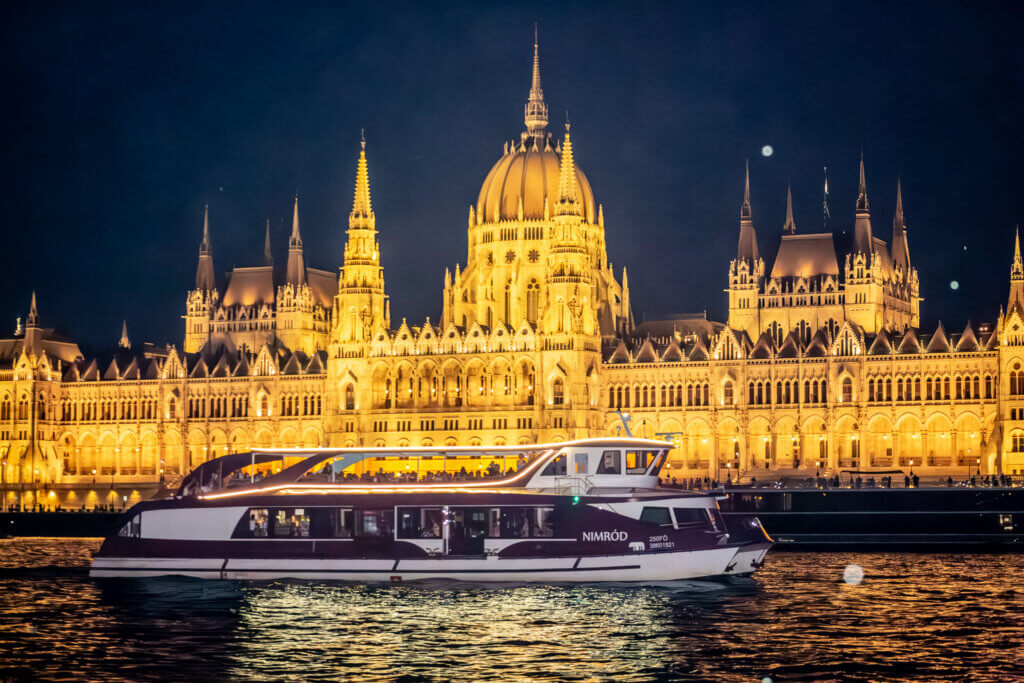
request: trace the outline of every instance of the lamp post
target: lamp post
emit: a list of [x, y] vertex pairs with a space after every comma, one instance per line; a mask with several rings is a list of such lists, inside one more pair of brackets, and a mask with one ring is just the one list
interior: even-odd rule
[[976, 458], [977, 471], [977, 475], [980, 476], [980, 458], [978, 458], [977, 460]]

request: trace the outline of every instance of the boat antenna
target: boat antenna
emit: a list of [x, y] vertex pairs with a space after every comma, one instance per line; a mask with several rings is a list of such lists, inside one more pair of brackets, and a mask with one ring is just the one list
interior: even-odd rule
[[616, 412], [622, 424], [624, 430], [627, 436], [628, 437], [632, 438], [633, 436], [628, 424], [631, 418], [630, 414], [624, 414], [619, 408]]

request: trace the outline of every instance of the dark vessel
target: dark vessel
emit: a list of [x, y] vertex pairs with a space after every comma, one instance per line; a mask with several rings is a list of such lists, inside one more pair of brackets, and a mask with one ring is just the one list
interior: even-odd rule
[[1012, 487], [836, 488], [807, 488], [734, 487], [724, 490], [727, 498], [720, 504], [725, 517], [756, 515], [776, 542], [775, 549], [889, 549], [894, 548], [924, 550], [999, 550], [1024, 551], [1024, 488]]

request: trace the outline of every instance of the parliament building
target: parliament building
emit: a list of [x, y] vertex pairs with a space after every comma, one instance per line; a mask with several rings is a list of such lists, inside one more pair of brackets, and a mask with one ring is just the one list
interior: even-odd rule
[[195, 283], [185, 300], [182, 345], [133, 345], [126, 330], [110, 353], [85, 358], [76, 344], [45, 328], [33, 294], [28, 317], [12, 339], [0, 340], [0, 485], [6, 505], [119, 506], [151, 495], [211, 457], [263, 447], [448, 446], [523, 444], [623, 433], [625, 414], [633, 434], [673, 440], [668, 476], [716, 478], [894, 470], [957, 477], [978, 473], [1024, 474], [1024, 263], [1017, 239], [1010, 271], [1009, 298], [996, 323], [921, 330], [918, 270], [912, 264], [899, 184], [891, 233], [873, 227], [863, 160], [851, 231], [799, 233], [789, 204], [777, 254], [760, 253], [747, 175], [740, 214], [736, 257], [722, 268], [728, 294], [728, 320], [721, 324], [696, 315], [635, 323], [626, 270], [614, 272], [606, 251], [604, 211], [575, 157], [569, 126], [557, 137], [550, 130], [536, 47], [522, 134], [505, 144], [468, 211], [466, 260], [445, 270], [439, 319], [392, 321], [379, 240], [388, 238], [388, 225], [377, 234], [365, 140], [356, 165], [354, 197], [339, 271], [306, 265], [296, 197], [286, 268], [274, 268], [268, 229], [264, 263], [233, 269], [221, 283], [216, 276], [208, 212], [204, 218]]

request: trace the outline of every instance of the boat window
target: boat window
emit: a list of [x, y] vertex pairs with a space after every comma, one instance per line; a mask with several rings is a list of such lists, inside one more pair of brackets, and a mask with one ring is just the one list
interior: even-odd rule
[[617, 450], [607, 450], [602, 453], [601, 459], [597, 470], [597, 474], [611, 474], [616, 475], [621, 474], [621, 451]]
[[554, 536], [554, 508], [548, 507], [534, 508], [534, 515], [532, 527], [532, 536], [537, 537], [550, 537]]
[[665, 451], [654, 451], [649, 454], [653, 457], [653, 462], [649, 469], [648, 474], [652, 476], [656, 474], [661, 465], [662, 460], [664, 456]]
[[357, 511], [356, 518], [357, 522], [356, 529], [356, 535], [360, 537], [393, 537], [392, 529], [393, 509], [372, 509]]
[[542, 472], [540, 476], [563, 476], [567, 474], [566, 453], [562, 452], [547, 465]]
[[725, 527], [721, 514], [717, 509], [713, 510], [706, 508], [704, 510], [712, 528], [716, 531], [722, 531]]
[[646, 474], [648, 467], [654, 459], [655, 451], [626, 451], [626, 474]]
[[444, 521], [443, 509], [439, 507], [432, 508], [400, 507], [398, 511], [398, 538], [441, 538]]
[[309, 516], [304, 508], [279, 508], [272, 511], [271, 520], [272, 527], [271, 535], [275, 537], [291, 537], [308, 538], [310, 534], [310, 520]]
[[525, 538], [529, 536], [529, 519], [528, 508], [500, 508], [500, 538]]
[[589, 454], [584, 452], [585, 453], [574, 453], [574, 474], [587, 474], [589, 467]]
[[240, 520], [232, 536], [237, 538], [351, 538], [353, 534], [353, 510], [345, 508], [318, 507], [316, 508], [250, 508]]
[[656, 524], [660, 526], [672, 526], [672, 522], [668, 508], [662, 507], [648, 507], [644, 506], [642, 510], [639, 521]]
[[126, 523], [122, 526], [118, 533], [119, 537], [138, 538], [141, 536], [141, 516], [137, 513]]
[[708, 526], [708, 517], [704, 508], [673, 508], [673, 511], [677, 528], [701, 528]]

